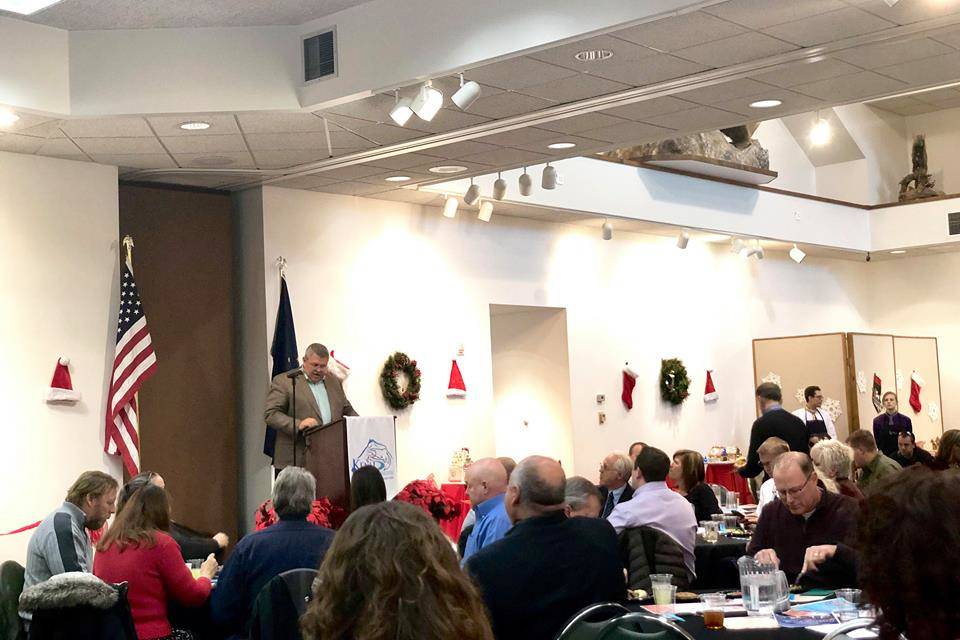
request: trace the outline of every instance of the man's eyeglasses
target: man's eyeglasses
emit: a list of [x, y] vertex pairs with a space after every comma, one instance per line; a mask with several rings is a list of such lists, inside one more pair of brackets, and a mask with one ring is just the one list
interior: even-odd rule
[[777, 490], [777, 495], [781, 500], [785, 500], [788, 498], [796, 498], [806, 487], [812, 477], [812, 471], [811, 474], [807, 475], [806, 479], [802, 485], [798, 487], [785, 490]]

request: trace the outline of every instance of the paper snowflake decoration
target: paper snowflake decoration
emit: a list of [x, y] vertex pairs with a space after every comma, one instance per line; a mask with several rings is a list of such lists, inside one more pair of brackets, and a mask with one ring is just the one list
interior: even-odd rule
[[896, 387], [898, 391], [902, 390], [904, 385], [904, 377], [901, 370], [898, 369], [896, 372]]
[[935, 402], [928, 402], [928, 416], [931, 422], [936, 422], [939, 415], [939, 405]]
[[781, 387], [781, 376], [773, 372], [769, 372], [768, 374], [761, 379], [761, 382], [768, 383], [773, 383]]
[[836, 421], [842, 413], [842, 410], [840, 401], [830, 398], [825, 398], [823, 402], [823, 407], [831, 417], [834, 422]]
[[795, 396], [796, 400], [803, 405], [806, 401], [803, 387], [796, 390]]
[[865, 373], [862, 371], [858, 371], [856, 375], [856, 383], [859, 393], [864, 394], [866, 393], [866, 382]]

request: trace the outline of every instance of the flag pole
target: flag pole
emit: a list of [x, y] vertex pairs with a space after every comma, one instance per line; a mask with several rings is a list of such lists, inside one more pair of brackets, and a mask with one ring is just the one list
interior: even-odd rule
[[135, 245], [133, 240], [130, 235], [125, 235], [122, 242], [126, 250], [126, 262], [129, 266], [129, 267], [132, 272], [132, 250]]
[[[131, 273], [133, 273], [132, 250], [135, 245], [132, 237], [129, 234], [124, 236], [122, 243], [126, 250], [126, 264]], [[139, 392], [137, 391], [134, 395], [135, 412], [137, 417], [137, 421], [136, 430], [139, 438], [139, 424], [140, 420], [139, 411]], [[138, 457], [142, 457], [142, 451], [140, 451]], [[142, 463], [138, 466], [142, 469]]]

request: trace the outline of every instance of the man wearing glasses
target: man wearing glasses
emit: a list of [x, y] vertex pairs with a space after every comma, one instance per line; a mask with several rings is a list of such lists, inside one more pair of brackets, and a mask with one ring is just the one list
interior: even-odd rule
[[832, 417], [821, 409], [824, 399], [820, 386], [811, 385], [804, 389], [805, 405], [792, 413], [802, 420], [807, 425], [810, 446], [823, 439], [837, 439], [836, 429]]
[[[855, 526], [858, 510], [857, 501], [842, 495], [829, 492], [818, 486], [818, 478], [808, 455], [797, 452], [786, 452], [777, 457], [773, 470], [773, 478], [779, 499], [765, 506], [746, 552], [759, 562], [774, 565], [785, 572], [789, 581], [793, 583], [802, 571], [806, 549], [814, 546], [844, 544], [851, 546], [855, 543]], [[849, 572], [837, 560], [828, 560], [815, 572], [807, 574], [806, 584], [834, 588], [844, 586]]]

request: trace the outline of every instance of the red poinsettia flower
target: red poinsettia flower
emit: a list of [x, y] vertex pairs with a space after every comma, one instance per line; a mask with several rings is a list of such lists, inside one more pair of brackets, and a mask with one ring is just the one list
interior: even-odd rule
[[[328, 528], [332, 528], [332, 519], [342, 519], [338, 517], [345, 511], [340, 507], [332, 504], [327, 497], [321, 497], [320, 499], [313, 501], [311, 513], [307, 517], [307, 521]], [[272, 500], [268, 499], [261, 504], [255, 513], [255, 530], [260, 530], [268, 527], [279, 521], [273, 505]]]
[[394, 500], [409, 503], [422, 509], [439, 522], [454, 519], [460, 515], [461, 505], [442, 492], [432, 477], [425, 480], [415, 480], [409, 483], [395, 496]]

